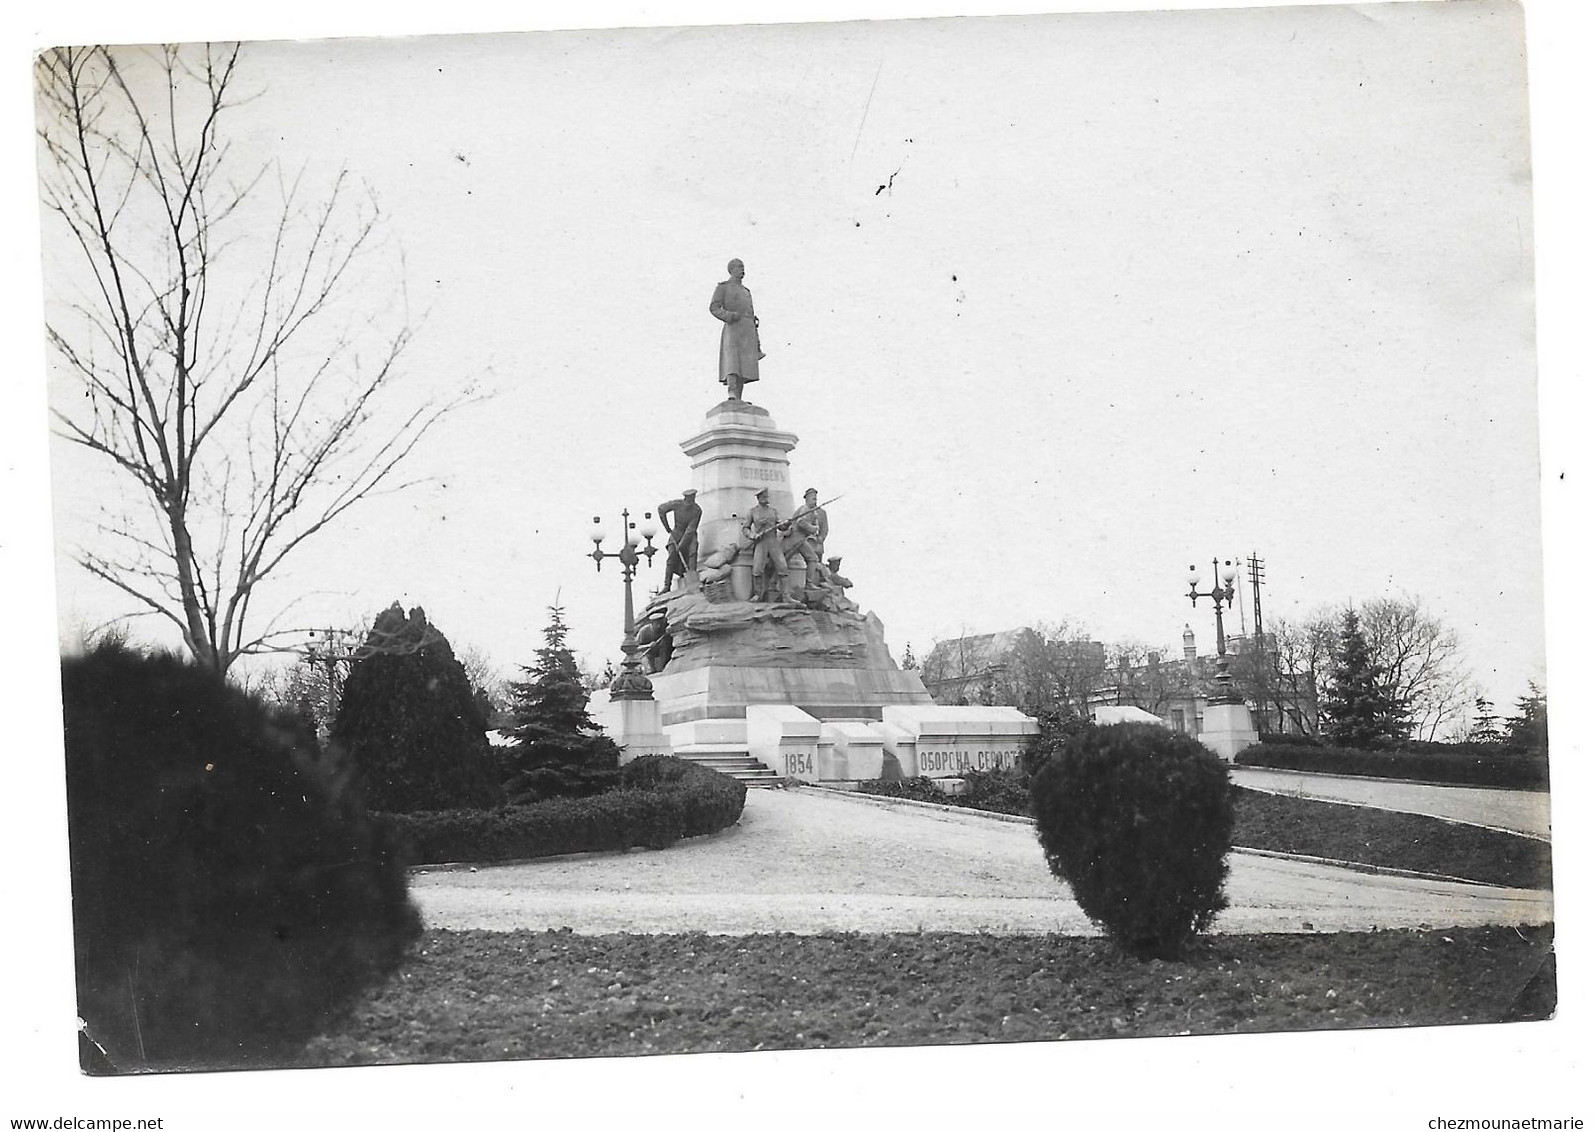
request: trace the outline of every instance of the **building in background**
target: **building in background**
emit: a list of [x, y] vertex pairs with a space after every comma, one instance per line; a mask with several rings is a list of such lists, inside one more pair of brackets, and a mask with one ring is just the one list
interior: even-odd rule
[[[1186, 625], [1181, 659], [1171, 660], [1155, 650], [1138, 657], [1120, 649], [1112, 657], [1106, 644], [1081, 636], [1047, 638], [1031, 627], [937, 641], [923, 661], [921, 675], [937, 704], [1009, 704], [1035, 716], [1044, 711], [1116, 721], [1115, 714], [1102, 708], [1134, 708], [1150, 714], [1175, 731], [1200, 737], [1217, 674], [1217, 655], [1198, 655], [1193, 629]], [[1316, 734], [1318, 727], [1317, 687], [1311, 672], [1280, 671], [1277, 650], [1270, 633], [1259, 636], [1233, 636], [1225, 642], [1235, 689], [1244, 699], [1260, 733]]]

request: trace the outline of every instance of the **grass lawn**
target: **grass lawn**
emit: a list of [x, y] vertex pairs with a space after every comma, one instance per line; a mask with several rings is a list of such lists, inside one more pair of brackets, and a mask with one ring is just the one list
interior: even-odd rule
[[1551, 886], [1550, 845], [1534, 839], [1428, 817], [1238, 789], [1233, 845], [1439, 874], [1505, 887], [1547, 888]]
[[[1236, 846], [1305, 855], [1355, 863], [1444, 875], [1491, 885], [1546, 889], [1551, 887], [1550, 845], [1534, 839], [1423, 816], [1235, 788], [1236, 824], [1232, 843]], [[919, 782], [872, 783], [866, 792], [1012, 814], [1029, 814], [1027, 794], [1013, 787], [981, 795], [948, 796]]]
[[1183, 963], [1122, 958], [1104, 939], [935, 933], [874, 935], [650, 936], [428, 931], [402, 969], [304, 1050], [299, 1065], [324, 1065], [996, 1042], [1494, 1022], [1544, 1017], [1554, 1009], [1552, 928], [1503, 928], [1202, 938]]

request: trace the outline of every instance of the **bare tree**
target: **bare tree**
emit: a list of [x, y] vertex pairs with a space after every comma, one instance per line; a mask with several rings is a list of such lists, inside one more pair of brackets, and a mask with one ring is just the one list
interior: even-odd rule
[[53, 293], [48, 338], [54, 358], [76, 391], [55, 406], [59, 434], [107, 461], [135, 489], [134, 502], [107, 512], [100, 543], [77, 553], [83, 568], [135, 600], [142, 612], [170, 619], [199, 663], [223, 675], [239, 656], [269, 648], [276, 625], [254, 630], [250, 610], [258, 588], [296, 548], [379, 488], [396, 491], [394, 471], [438, 418], [466, 398], [421, 404], [387, 417], [388, 392], [411, 334], [408, 327], [373, 338], [375, 319], [339, 315], [341, 298], [355, 286], [355, 268], [374, 247], [378, 210], [342, 172], [319, 199], [275, 159], [239, 172], [224, 126], [235, 107], [239, 47], [59, 48], [36, 60], [44, 203], [63, 225], [83, 271], [77, 294]]
[[508, 686], [510, 681], [485, 651], [475, 645], [464, 645], [456, 653], [456, 657], [464, 668], [473, 690], [484, 694], [496, 710], [509, 702]]
[[1337, 612], [1321, 609], [1295, 622], [1281, 617], [1272, 618], [1259, 646], [1248, 638], [1230, 662], [1235, 684], [1258, 713], [1256, 721], [1260, 730], [1315, 734], [1318, 728], [1317, 704], [1332, 663], [1333, 650], [1338, 639]]
[[1364, 603], [1358, 612], [1371, 657], [1383, 675], [1384, 690], [1405, 709], [1416, 739], [1435, 739], [1441, 727], [1465, 714], [1470, 702], [1473, 675], [1461, 664], [1461, 644], [1454, 630], [1423, 609], [1419, 600], [1411, 597], [1373, 599]]

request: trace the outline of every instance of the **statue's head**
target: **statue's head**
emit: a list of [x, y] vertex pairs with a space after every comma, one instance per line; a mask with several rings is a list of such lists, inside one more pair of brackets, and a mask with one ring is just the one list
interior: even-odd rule
[[727, 265], [727, 270], [731, 277], [739, 280], [745, 273], [745, 268], [743, 262], [739, 259], [732, 258]]

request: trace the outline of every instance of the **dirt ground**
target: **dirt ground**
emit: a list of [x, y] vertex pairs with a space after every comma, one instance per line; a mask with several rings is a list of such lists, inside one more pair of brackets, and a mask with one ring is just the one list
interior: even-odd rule
[[[636, 852], [464, 869], [418, 871], [410, 887], [430, 929], [503, 931], [569, 928], [580, 934], [706, 932], [710, 934], [935, 931], [1089, 935], [1095, 930], [1047, 869], [1031, 826], [969, 813], [886, 805], [856, 797], [809, 790], [750, 791], [742, 821], [721, 834], [678, 845], [665, 852]], [[1549, 893], [1379, 875], [1236, 852], [1230, 856], [1229, 909], [1220, 915], [1214, 930], [1232, 933], [1287, 933], [1548, 923], [1554, 916]]]

